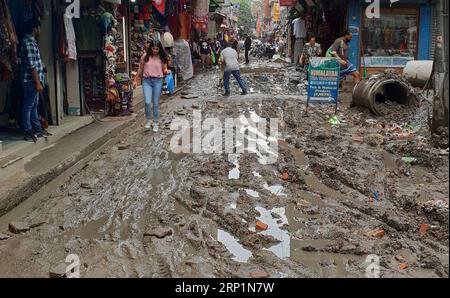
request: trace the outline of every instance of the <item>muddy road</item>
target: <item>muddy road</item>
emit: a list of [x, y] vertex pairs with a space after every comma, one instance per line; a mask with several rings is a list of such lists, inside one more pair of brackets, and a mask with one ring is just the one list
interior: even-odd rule
[[[160, 134], [145, 131], [143, 117], [91, 156], [88, 161], [53, 185], [0, 219], [0, 277], [46, 277], [64, 273], [66, 255], [79, 255], [81, 277], [247, 277], [258, 276], [281, 277], [366, 277], [367, 255], [378, 255], [381, 277], [449, 277], [448, 205], [449, 201], [448, 135], [432, 136], [427, 129], [427, 101], [411, 109], [387, 102], [387, 115], [375, 118], [367, 109], [350, 107], [349, 94], [344, 95], [337, 116], [338, 122], [329, 121], [335, 107], [313, 105], [305, 117], [305, 96], [306, 88], [296, 70], [281, 64], [253, 64], [241, 71], [252, 93], [245, 97], [238, 96], [238, 87], [233, 82], [232, 97], [224, 99], [217, 87], [219, 72], [213, 71], [199, 75], [188, 84], [183, 93], [163, 101]], [[256, 154], [174, 154], [170, 149], [170, 142], [175, 132], [168, 129], [176, 116], [192, 120], [194, 110], [201, 110], [203, 118], [240, 118], [279, 118], [277, 163], [267, 164]], [[21, 234], [8, 231], [10, 222], [18, 229], [24, 226]]]

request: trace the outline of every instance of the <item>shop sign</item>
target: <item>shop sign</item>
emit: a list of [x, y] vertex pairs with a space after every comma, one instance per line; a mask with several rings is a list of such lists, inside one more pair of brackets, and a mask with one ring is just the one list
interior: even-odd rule
[[307, 103], [309, 106], [309, 102], [324, 103], [332, 103], [336, 104], [336, 112], [337, 110], [337, 106], [339, 90], [340, 64], [336, 58], [328, 58], [314, 57], [316, 58], [311, 58], [308, 71], [309, 78], [308, 79], [308, 94]]

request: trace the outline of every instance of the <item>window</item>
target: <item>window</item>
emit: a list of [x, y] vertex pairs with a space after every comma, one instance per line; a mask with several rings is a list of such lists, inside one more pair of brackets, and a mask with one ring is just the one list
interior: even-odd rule
[[363, 12], [362, 29], [362, 46], [364, 53], [364, 57], [362, 63], [367, 66], [382, 67], [402, 67], [410, 60], [414, 60], [417, 54], [419, 16], [419, 9], [406, 9], [397, 8], [393, 9], [381, 9], [381, 18], [377, 19], [368, 19]]

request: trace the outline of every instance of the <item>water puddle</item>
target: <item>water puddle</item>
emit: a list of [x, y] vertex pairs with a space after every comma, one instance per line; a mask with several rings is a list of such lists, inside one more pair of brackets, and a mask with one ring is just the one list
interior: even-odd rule
[[[285, 208], [275, 208], [270, 211], [262, 207], [257, 207], [255, 208], [261, 215], [257, 219], [267, 224], [269, 228], [265, 231], [259, 232], [263, 235], [270, 235], [281, 242], [269, 248], [265, 249], [274, 253], [277, 257], [281, 259], [285, 259], [290, 257], [290, 246], [291, 238], [288, 232], [279, 228], [288, 222], [285, 212]], [[275, 219], [272, 215], [273, 212], [278, 215], [279, 219]]]
[[228, 161], [235, 165], [235, 167], [229, 171], [228, 179], [233, 180], [238, 180], [240, 177], [240, 164], [239, 166], [240, 155], [238, 154], [229, 154], [228, 157]]
[[82, 239], [92, 239], [101, 238], [101, 234], [106, 231], [102, 231], [101, 228], [105, 226], [108, 222], [109, 216], [104, 216], [104, 217], [88, 222], [72, 230], [70, 230], [66, 233], [64, 235], [69, 238], [70, 238], [75, 235], [80, 237]]
[[229, 197], [231, 202], [229, 205], [229, 208], [233, 209], [237, 209], [237, 201], [239, 197], [239, 192], [233, 192], [234, 193], [230, 193]]
[[325, 248], [327, 245], [331, 245], [334, 242], [330, 240], [299, 240], [293, 239], [291, 244], [293, 248], [291, 251], [291, 259], [296, 261], [305, 266], [321, 277], [343, 277], [348, 276], [348, 271], [347, 264], [351, 261], [361, 264], [366, 260], [363, 256], [349, 255], [339, 254], [324, 252], [314, 252], [304, 251], [302, 248], [309, 246], [319, 249]]
[[245, 191], [247, 194], [248, 195], [254, 198], [259, 198], [259, 193], [256, 191], [249, 189], [245, 189]]
[[395, 161], [395, 157], [391, 154], [386, 151], [383, 150], [382, 152], [383, 158], [383, 162], [385, 166], [385, 168], [389, 169], [393, 169], [396, 168]]
[[305, 154], [302, 151], [295, 148], [295, 149], [290, 147], [286, 141], [284, 140], [279, 139], [278, 142], [279, 147], [285, 150], [290, 151], [297, 165], [298, 166], [303, 169], [305, 169], [307, 168], [309, 163], [307, 158]]
[[265, 189], [269, 191], [272, 195], [279, 196], [286, 196], [285, 192], [284, 194], [283, 191], [283, 186], [279, 185], [277, 185], [269, 186], [267, 182], [265, 182], [263, 186], [264, 188]]
[[300, 198], [307, 202], [312, 204], [316, 206], [322, 207], [326, 206], [320, 195], [311, 192], [305, 191], [300, 191]]
[[342, 199], [351, 199], [351, 197], [345, 197], [340, 193], [335, 190], [332, 189], [321, 182], [318, 177], [313, 174], [309, 175], [304, 174], [306, 175], [303, 176], [307, 185], [315, 192], [325, 195], [329, 196], [335, 199], [341, 198]]
[[237, 262], [246, 263], [248, 260], [252, 255], [251, 251], [248, 250], [244, 248], [234, 236], [224, 230], [218, 229], [217, 232], [217, 240], [225, 245], [229, 252], [232, 253], [234, 257], [232, 259]]
[[261, 178], [262, 177], [258, 172], [254, 171], [252, 173], [254, 177]]

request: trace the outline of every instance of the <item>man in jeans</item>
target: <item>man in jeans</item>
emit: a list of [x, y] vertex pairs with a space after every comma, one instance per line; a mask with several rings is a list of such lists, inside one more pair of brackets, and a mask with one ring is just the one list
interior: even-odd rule
[[225, 49], [221, 53], [219, 60], [221, 64], [225, 64], [224, 75], [224, 85], [225, 91], [224, 96], [230, 96], [230, 88], [229, 86], [230, 76], [233, 75], [237, 81], [239, 85], [242, 90], [242, 96], [247, 94], [245, 83], [241, 77], [239, 67], [238, 56], [237, 51], [232, 48], [233, 42], [234, 41], [230, 41]]
[[23, 92], [22, 111], [23, 115], [22, 122], [23, 120], [22, 127], [24, 131], [24, 140], [29, 141], [30, 139], [36, 142], [38, 137], [50, 136], [51, 134], [42, 128], [39, 119], [38, 111], [39, 95], [44, 89], [45, 78], [44, 69], [37, 41], [40, 34], [40, 22], [34, 18], [25, 23], [26, 34], [22, 41], [20, 54], [21, 62], [21, 69]]

